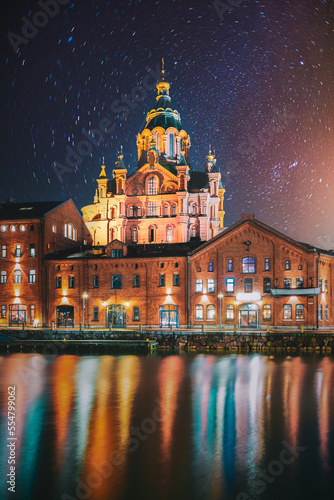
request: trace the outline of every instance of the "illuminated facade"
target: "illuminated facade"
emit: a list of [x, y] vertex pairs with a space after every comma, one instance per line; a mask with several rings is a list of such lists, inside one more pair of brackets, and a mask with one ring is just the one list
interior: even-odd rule
[[170, 84], [163, 79], [157, 85], [156, 107], [147, 114], [145, 128], [137, 135], [138, 162], [135, 172], [130, 175], [123, 161], [123, 152], [119, 156], [110, 181], [106, 175], [106, 165], [102, 165], [93, 204], [82, 208], [83, 218], [92, 235], [94, 245], [106, 245], [116, 239], [127, 244], [170, 243], [185, 243], [196, 237], [205, 242], [218, 234], [224, 228], [224, 216], [223, 203], [225, 190], [221, 183], [221, 175], [216, 166], [216, 160], [209, 150], [205, 171], [197, 171], [192, 169], [189, 164], [190, 135], [183, 129], [178, 111], [173, 110], [169, 93]]

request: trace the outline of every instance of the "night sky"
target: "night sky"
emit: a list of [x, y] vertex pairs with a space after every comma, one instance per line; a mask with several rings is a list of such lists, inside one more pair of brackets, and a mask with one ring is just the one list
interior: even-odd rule
[[[41, 8], [37, 2], [7, 2], [1, 16], [2, 49], [1, 66], [1, 202], [11, 195], [18, 201], [54, 200], [72, 198], [79, 209], [92, 202], [103, 154], [110, 179], [120, 145], [124, 146], [124, 161], [131, 173], [137, 162], [136, 134], [142, 129], [147, 112], [155, 106], [156, 89], [148, 92], [142, 102], [130, 101], [135, 109], [128, 107], [127, 118], [113, 111], [111, 105], [142, 83], [149, 65], [154, 71], [165, 56], [167, 79], [171, 84], [172, 105], [181, 113], [183, 127], [191, 136], [192, 146], [190, 150], [191, 168], [204, 170], [209, 143], [214, 150], [226, 190], [225, 206], [227, 227], [238, 220], [242, 212], [254, 213], [257, 218], [296, 239], [328, 249], [334, 246], [334, 2], [321, 0], [234, 0], [230, 12], [203, 0], [62, 1], [57, 15], [37, 19], [43, 26], [24, 43], [20, 42], [16, 54], [8, 39], [9, 32], [21, 35], [24, 17], [31, 19]], [[55, 161], [65, 164], [67, 145], [74, 147], [84, 138], [83, 131], [97, 128], [103, 118], [109, 118], [116, 128], [87, 156], [82, 157], [76, 169], [63, 174], [61, 183], [52, 166]]]

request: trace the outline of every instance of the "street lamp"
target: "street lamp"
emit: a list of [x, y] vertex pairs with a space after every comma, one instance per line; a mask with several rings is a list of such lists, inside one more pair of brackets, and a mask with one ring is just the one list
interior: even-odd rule
[[83, 295], [83, 330], [85, 326], [85, 299], [89, 297], [88, 296], [87, 292], [84, 292]]
[[219, 292], [218, 296], [220, 303], [220, 334], [222, 330], [221, 312], [221, 308], [222, 304], [223, 293], [221, 292]]

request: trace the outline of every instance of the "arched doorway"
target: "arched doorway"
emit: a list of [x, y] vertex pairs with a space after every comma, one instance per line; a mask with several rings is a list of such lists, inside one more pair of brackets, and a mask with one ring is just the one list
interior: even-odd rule
[[239, 327], [242, 328], [258, 328], [258, 324], [259, 308], [257, 304], [251, 303], [245, 303], [247, 304], [243, 304], [239, 305]]
[[114, 304], [107, 307], [107, 327], [117, 328], [126, 328], [126, 308], [122, 305], [118, 304]]

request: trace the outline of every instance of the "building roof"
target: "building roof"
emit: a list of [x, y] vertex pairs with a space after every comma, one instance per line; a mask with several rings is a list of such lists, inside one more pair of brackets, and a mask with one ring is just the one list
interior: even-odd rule
[[156, 127], [161, 127], [165, 130], [166, 130], [171, 127], [173, 127], [179, 131], [183, 130], [182, 129], [181, 121], [177, 120], [166, 111], [167, 112], [161, 112], [161, 114], [157, 115], [150, 120], [148, 122], [145, 127], [146, 128], [150, 130], [152, 130]]
[[209, 187], [209, 178], [207, 173], [205, 172], [192, 170], [188, 173], [190, 174], [189, 191], [194, 191], [202, 189], [208, 189]]
[[11, 220], [34, 219], [39, 219], [56, 208], [70, 200], [64, 201], [58, 201], [36, 202], [17, 203], [15, 202], [2, 203], [0, 206], [0, 220]]

